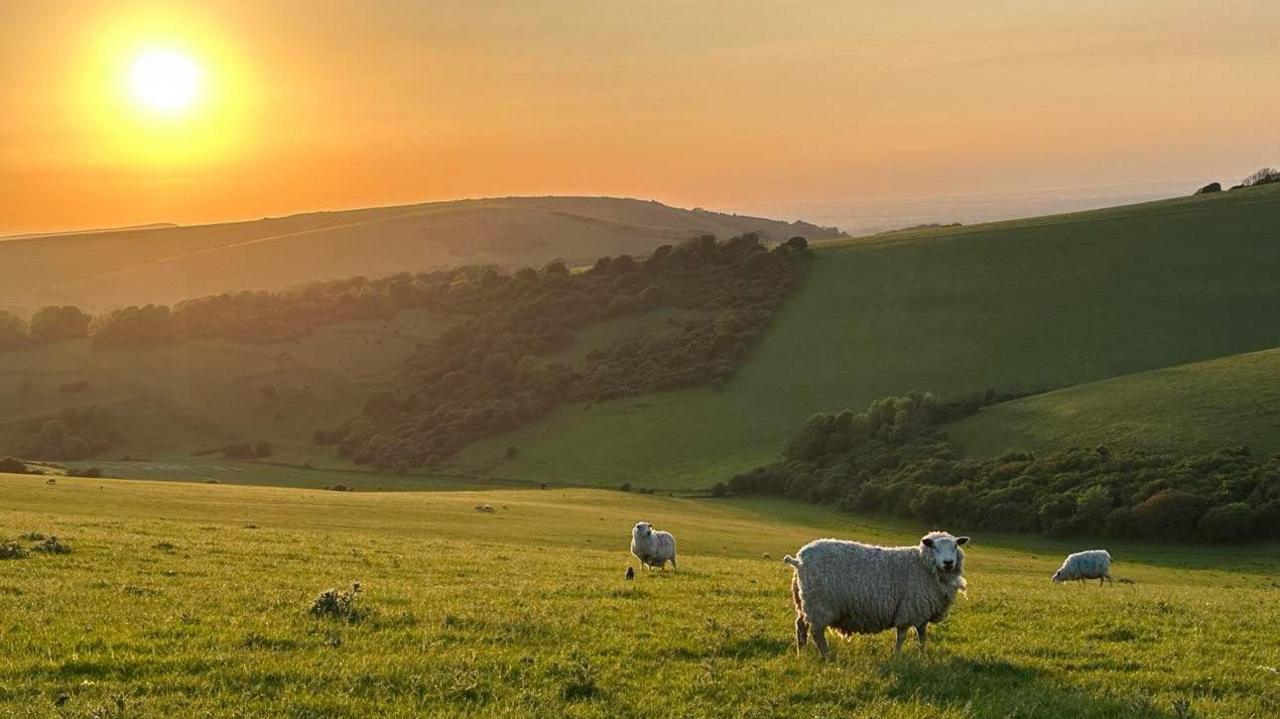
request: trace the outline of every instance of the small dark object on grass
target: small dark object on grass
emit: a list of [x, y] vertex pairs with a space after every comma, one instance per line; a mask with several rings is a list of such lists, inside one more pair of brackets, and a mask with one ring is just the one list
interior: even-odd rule
[[1135, 580], [1128, 578], [1120, 578], [1114, 581], [1118, 583], [1123, 584], [1136, 584]]
[[166, 541], [156, 543], [152, 548], [155, 549], [166, 552], [171, 552], [176, 549], [176, 545], [170, 542]]
[[17, 559], [21, 559], [28, 556], [28, 551], [16, 542], [8, 541], [4, 542], [0, 542], [0, 560]]
[[20, 535], [18, 539], [25, 541], [41, 541], [47, 538], [45, 534], [38, 532], [28, 532]]
[[258, 529], [258, 525], [252, 523], [244, 524], [244, 528], [249, 529]]
[[475, 511], [483, 513], [492, 513], [496, 511], [491, 505], [487, 504], [481, 504], [474, 507]]
[[633, 567], [628, 566], [627, 570], [625, 574], [625, 580], [633, 580], [635, 575]]
[[55, 536], [50, 536], [42, 542], [33, 546], [32, 551], [50, 554], [70, 554], [72, 550], [70, 546], [63, 543]]
[[56, 484], [56, 480], [55, 478], [51, 478], [45, 481], [47, 485], [52, 485]]
[[359, 619], [360, 611], [356, 605], [362, 591], [360, 582], [354, 582], [350, 590], [345, 591], [334, 588], [324, 591], [314, 598], [309, 611], [311, 615], [318, 617], [334, 617], [350, 621]]

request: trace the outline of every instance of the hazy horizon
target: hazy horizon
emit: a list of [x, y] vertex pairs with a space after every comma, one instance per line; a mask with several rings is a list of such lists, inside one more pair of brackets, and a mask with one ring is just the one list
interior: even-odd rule
[[[694, 202], [680, 205], [658, 198], [639, 197], [619, 198], [659, 202], [668, 206], [789, 221], [804, 221], [856, 235], [899, 229], [924, 224], [972, 224], [1088, 210], [1169, 198], [1190, 193], [1206, 181], [1186, 179], [1096, 187], [1057, 188], [1038, 191], [983, 193], [820, 200], [805, 200], [752, 207], [708, 207]], [[162, 218], [133, 225], [19, 231], [0, 235], [0, 241], [38, 237], [181, 226], [194, 226], [235, 223], [324, 212], [340, 212], [378, 207], [502, 199], [498, 197], [475, 196], [418, 200], [382, 205], [293, 209], [255, 217], [229, 217], [190, 222], [177, 222]]]
[[170, 222], [192, 224], [323, 209], [403, 204], [437, 198], [549, 195], [623, 196], [760, 213], [916, 198], [1024, 193], [1156, 183], [1181, 177], [1232, 182], [1261, 165], [1277, 163], [1272, 123], [1280, 98], [1259, 90], [1259, 71], [1270, 65], [1280, 33], [1280, 5], [1254, 0], [1208, 10], [1188, 0], [1111, 3], [886, 6], [846, 2], [782, 3], [748, 0], [733, 8], [679, 2], [511, 5], [372, 3], [132, 2], [7, 2], [0, 49], [7, 85], [0, 121], [0, 235]]

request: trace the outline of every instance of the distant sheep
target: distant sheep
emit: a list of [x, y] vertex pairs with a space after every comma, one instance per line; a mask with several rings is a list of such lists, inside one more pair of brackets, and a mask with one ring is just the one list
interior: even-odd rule
[[475, 511], [483, 513], [492, 513], [496, 510], [489, 504], [481, 504], [475, 506], [474, 509]]
[[1054, 583], [1072, 580], [1084, 581], [1088, 579], [1098, 579], [1100, 584], [1112, 581], [1110, 574], [1111, 556], [1106, 550], [1097, 549], [1070, 554], [1051, 578]]
[[783, 560], [795, 569], [792, 584], [792, 596], [796, 611], [795, 629], [798, 649], [802, 649], [811, 633], [815, 645], [824, 657], [830, 653], [825, 634], [828, 626], [847, 636], [856, 633], [870, 634], [892, 629], [898, 630], [894, 653], [900, 652], [909, 629], [914, 626], [921, 649], [925, 648], [927, 625], [945, 619], [958, 591], [962, 591], [968, 586], [963, 576], [964, 553], [959, 547], [969, 542], [969, 537], [956, 537], [944, 532], [935, 531], [925, 535], [916, 546], [884, 547], [833, 539], [815, 540], [801, 549], [796, 557], [786, 556]]
[[663, 569], [668, 560], [676, 570], [676, 543], [672, 534], [665, 531], [655, 531], [650, 523], [642, 521], [633, 526], [631, 546], [631, 552], [640, 562], [642, 567]]

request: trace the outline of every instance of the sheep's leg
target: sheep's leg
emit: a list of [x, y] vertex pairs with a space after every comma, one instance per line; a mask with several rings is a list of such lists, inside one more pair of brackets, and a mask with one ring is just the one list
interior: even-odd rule
[[917, 638], [921, 651], [926, 650], [927, 636], [927, 623], [922, 623], [916, 627], [916, 632]]
[[830, 651], [826, 637], [826, 626], [812, 625], [811, 631], [815, 645], [820, 652], [821, 655], [825, 658], [830, 656]]
[[677, 563], [676, 562], [676, 558], [673, 556], [670, 561], [674, 572], [678, 573]]
[[795, 621], [795, 630], [797, 650], [802, 651], [807, 642], [809, 627], [805, 620], [803, 615], [797, 613]]
[[902, 650], [902, 642], [906, 642], [906, 627], [899, 627], [897, 630], [897, 644], [893, 645], [893, 654], [901, 654]]

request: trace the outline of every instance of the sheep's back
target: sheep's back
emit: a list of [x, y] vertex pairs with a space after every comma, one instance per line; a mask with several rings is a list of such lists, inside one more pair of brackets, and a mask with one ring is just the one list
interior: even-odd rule
[[1068, 578], [1082, 578], [1091, 579], [1103, 577], [1109, 573], [1111, 559], [1109, 553], [1105, 550], [1090, 550], [1084, 552], [1080, 552], [1069, 555], [1065, 561], [1063, 567]]
[[922, 567], [919, 552], [913, 547], [888, 548], [838, 540], [817, 540], [797, 553], [801, 563], [798, 573], [804, 612], [814, 623], [836, 628], [846, 633], [867, 633], [881, 631], [893, 627], [902, 615], [910, 615], [914, 623], [923, 623], [944, 612], [950, 601], [945, 601], [939, 612], [938, 591], [922, 582], [930, 578]]

